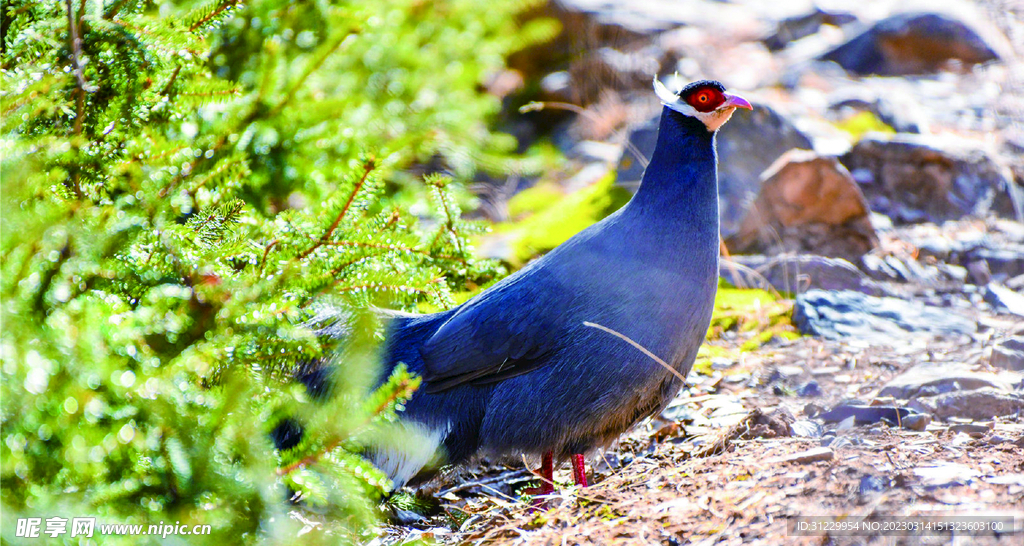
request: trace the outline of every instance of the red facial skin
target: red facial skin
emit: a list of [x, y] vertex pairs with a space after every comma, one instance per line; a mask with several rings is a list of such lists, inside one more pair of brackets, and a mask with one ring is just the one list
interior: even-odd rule
[[715, 110], [725, 102], [726, 98], [722, 92], [715, 88], [710, 86], [703, 86], [692, 91], [684, 97], [685, 102], [699, 112], [710, 112]]

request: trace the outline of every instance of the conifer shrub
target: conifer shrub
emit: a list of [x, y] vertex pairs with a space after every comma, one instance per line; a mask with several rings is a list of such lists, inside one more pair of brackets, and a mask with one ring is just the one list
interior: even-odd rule
[[[385, 478], [357, 455], [364, 439], [380, 433], [419, 380], [400, 369], [380, 386], [374, 365], [380, 325], [367, 310], [376, 305], [408, 310], [422, 303], [450, 307], [453, 293], [502, 274], [496, 263], [474, 258], [468, 238], [482, 228], [461, 217], [460, 184], [481, 168], [495, 173], [523, 167], [510, 137], [487, 128], [501, 104], [481, 89], [510, 53], [553, 34], [550, 22], [515, 23], [523, 4], [514, 0], [297, 1], [7, 0], [2, 7], [2, 234], [2, 467], [3, 539], [14, 540], [14, 520], [23, 517], [96, 517], [95, 543], [137, 543], [141, 537], [98, 536], [101, 523], [211, 525], [212, 535], [180, 537], [188, 543], [295, 542], [308, 512], [335, 523], [301, 537], [303, 542], [354, 543], [371, 537]], [[291, 378], [297, 365], [330, 355], [338, 367], [330, 397], [317, 403]], [[329, 346], [305, 325], [324, 306], [340, 309], [350, 333], [343, 347]], [[302, 420], [308, 430], [298, 446], [276, 453], [268, 433], [286, 415]]]

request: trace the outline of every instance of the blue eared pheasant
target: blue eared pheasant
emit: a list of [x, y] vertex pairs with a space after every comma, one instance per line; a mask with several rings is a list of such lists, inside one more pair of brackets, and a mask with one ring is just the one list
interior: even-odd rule
[[[542, 494], [551, 492], [553, 463], [570, 458], [576, 483], [585, 486], [584, 455], [609, 444], [633, 425], [661, 411], [680, 389], [709, 325], [718, 278], [719, 220], [715, 132], [739, 108], [752, 108], [744, 98], [728, 94], [719, 82], [699, 80], [674, 95], [655, 79], [655, 90], [663, 105], [657, 144], [636, 194], [626, 206], [455, 309], [428, 315], [391, 314], [384, 351], [384, 378], [400, 361], [425, 380], [399, 417], [412, 438], [402, 448], [374, 449], [368, 457], [399, 486], [428, 473], [430, 462], [459, 463], [479, 454], [497, 456], [523, 453], [541, 457]], [[622, 338], [584, 323], [595, 323], [631, 339], [673, 367], [678, 376]], [[301, 429], [290, 419], [278, 427], [275, 440], [293, 440]], [[317, 393], [323, 373], [299, 378]]]

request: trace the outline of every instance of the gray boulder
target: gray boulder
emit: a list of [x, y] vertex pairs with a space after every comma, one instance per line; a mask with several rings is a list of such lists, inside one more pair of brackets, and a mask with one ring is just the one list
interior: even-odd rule
[[860, 75], [876, 74], [890, 76], [933, 73], [942, 70], [953, 60], [969, 65], [988, 62], [1000, 58], [995, 50], [969, 25], [948, 15], [936, 13], [903, 13], [881, 20], [869, 29], [834, 49], [822, 55], [821, 60], [834, 61], [850, 72]]
[[898, 399], [912, 399], [923, 397], [937, 396], [945, 393], [990, 388], [1007, 393], [1012, 392], [1016, 383], [1020, 381], [1022, 375], [1013, 373], [993, 373], [977, 371], [964, 364], [943, 362], [930, 362], [916, 365], [893, 378], [880, 390], [878, 397], [891, 396]]
[[979, 420], [987, 420], [996, 417], [1012, 415], [1024, 410], [1024, 398], [1015, 393], [1007, 392], [991, 387], [986, 387], [974, 390], [948, 392], [940, 395], [917, 398], [910, 403], [909, 407], [928, 413], [939, 419], [946, 420], [952, 417]]
[[1013, 315], [1024, 316], [1024, 296], [1008, 288], [997, 283], [989, 283], [985, 288], [983, 296], [984, 301], [990, 304], [996, 312], [1015, 314]]
[[993, 367], [1017, 371], [1024, 371], [1024, 337], [1014, 337], [1002, 341], [993, 347], [990, 363]]
[[982, 149], [966, 141], [907, 134], [888, 135], [872, 134], [861, 140], [840, 160], [860, 184], [872, 210], [888, 215], [897, 223], [941, 222], [960, 219], [965, 216], [983, 217], [992, 212], [1008, 218], [1015, 216], [1013, 192], [1017, 190], [1010, 171]]
[[949, 336], [968, 335], [977, 332], [976, 322], [945, 309], [889, 297], [874, 297], [852, 291], [834, 291], [812, 290], [797, 297], [794, 305], [793, 322], [802, 333], [833, 339], [857, 338], [863, 341], [892, 344], [901, 343], [909, 335], [930, 335]]
[[888, 291], [884, 286], [873, 281], [849, 262], [843, 259], [803, 254], [805, 255], [783, 255], [770, 257], [758, 255], [735, 255], [723, 260], [720, 265], [720, 277], [736, 286], [766, 289], [770, 287], [778, 291], [793, 293], [805, 292], [810, 289], [835, 290], [851, 290], [874, 296], [888, 295]]

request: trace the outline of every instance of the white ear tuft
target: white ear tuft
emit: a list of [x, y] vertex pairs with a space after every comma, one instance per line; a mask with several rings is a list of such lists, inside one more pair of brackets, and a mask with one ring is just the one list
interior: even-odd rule
[[661, 81], [655, 76], [653, 84], [654, 84], [654, 89], [656, 94], [664, 105], [674, 109], [678, 106], [679, 100], [678, 96], [667, 89]]

